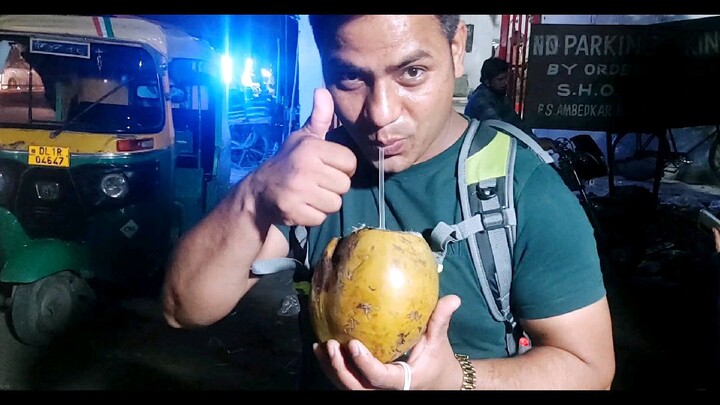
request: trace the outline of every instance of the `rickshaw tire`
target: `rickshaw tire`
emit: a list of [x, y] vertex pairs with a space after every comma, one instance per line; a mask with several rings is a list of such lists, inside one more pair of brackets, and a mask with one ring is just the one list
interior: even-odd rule
[[83, 278], [71, 271], [63, 271], [46, 277], [31, 283], [17, 285], [14, 290], [9, 320], [11, 333], [20, 342], [29, 346], [43, 347], [49, 345], [55, 339], [70, 331], [78, 324], [88, 319], [96, 297], [94, 292]]

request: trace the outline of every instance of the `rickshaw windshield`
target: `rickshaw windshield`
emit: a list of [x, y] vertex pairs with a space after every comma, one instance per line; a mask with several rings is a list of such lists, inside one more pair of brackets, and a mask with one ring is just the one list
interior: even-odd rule
[[157, 69], [152, 57], [148, 51], [139, 46], [33, 38], [26, 36], [0, 35], [0, 123], [0, 127], [37, 128], [112, 134], [123, 133], [158, 133], [164, 125], [163, 98]]

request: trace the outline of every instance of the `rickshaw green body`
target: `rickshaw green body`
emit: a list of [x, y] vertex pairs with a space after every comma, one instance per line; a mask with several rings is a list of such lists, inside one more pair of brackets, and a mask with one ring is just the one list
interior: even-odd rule
[[[53, 237], [51, 232], [36, 231], [39, 236], [30, 237], [16, 216], [5, 208], [0, 208], [0, 229], [3, 236], [0, 240], [0, 257], [4, 262], [0, 272], [0, 283], [26, 283], [35, 281], [54, 273], [69, 269], [74, 270], [85, 278], [97, 278], [107, 282], [129, 284], [138, 281], [159, 270], [177, 231], [173, 223], [178, 223], [187, 215], [178, 210], [173, 198], [173, 171], [170, 148], [141, 154], [110, 156], [82, 156], [73, 160], [74, 167], [93, 167], [103, 170], [109, 167], [133, 168], [138, 167], [146, 168], [145, 174], [154, 177], [148, 195], [130, 204], [103, 209], [87, 210], [81, 214], [69, 215], [56, 225], [64, 230], [65, 238]], [[10, 154], [0, 151], [0, 160], [27, 160], [25, 154]], [[36, 228], [51, 226], [35, 223]], [[78, 231], [66, 231], [76, 227]]]

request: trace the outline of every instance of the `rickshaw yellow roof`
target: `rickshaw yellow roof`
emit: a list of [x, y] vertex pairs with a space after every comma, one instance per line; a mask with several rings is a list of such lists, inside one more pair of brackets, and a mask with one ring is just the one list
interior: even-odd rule
[[66, 35], [70, 35], [82, 37], [94, 37], [123, 40], [147, 44], [165, 56], [168, 55], [168, 42], [166, 34], [159, 25], [147, 20], [132, 16], [122, 17], [81, 16], [76, 15], [0, 15], [0, 31], [9, 31], [27, 33], [36, 33]]

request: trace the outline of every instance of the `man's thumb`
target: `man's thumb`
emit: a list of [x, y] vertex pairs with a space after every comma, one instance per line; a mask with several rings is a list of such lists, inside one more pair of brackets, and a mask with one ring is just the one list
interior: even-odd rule
[[330, 128], [334, 113], [334, 107], [332, 98], [328, 90], [324, 88], [315, 88], [313, 96], [313, 106], [311, 114], [304, 126], [304, 129], [311, 134], [323, 139]]
[[431, 340], [446, 337], [449, 326], [450, 320], [454, 312], [459, 308], [461, 301], [457, 295], [448, 295], [439, 299], [428, 323], [426, 334], [429, 340]]

